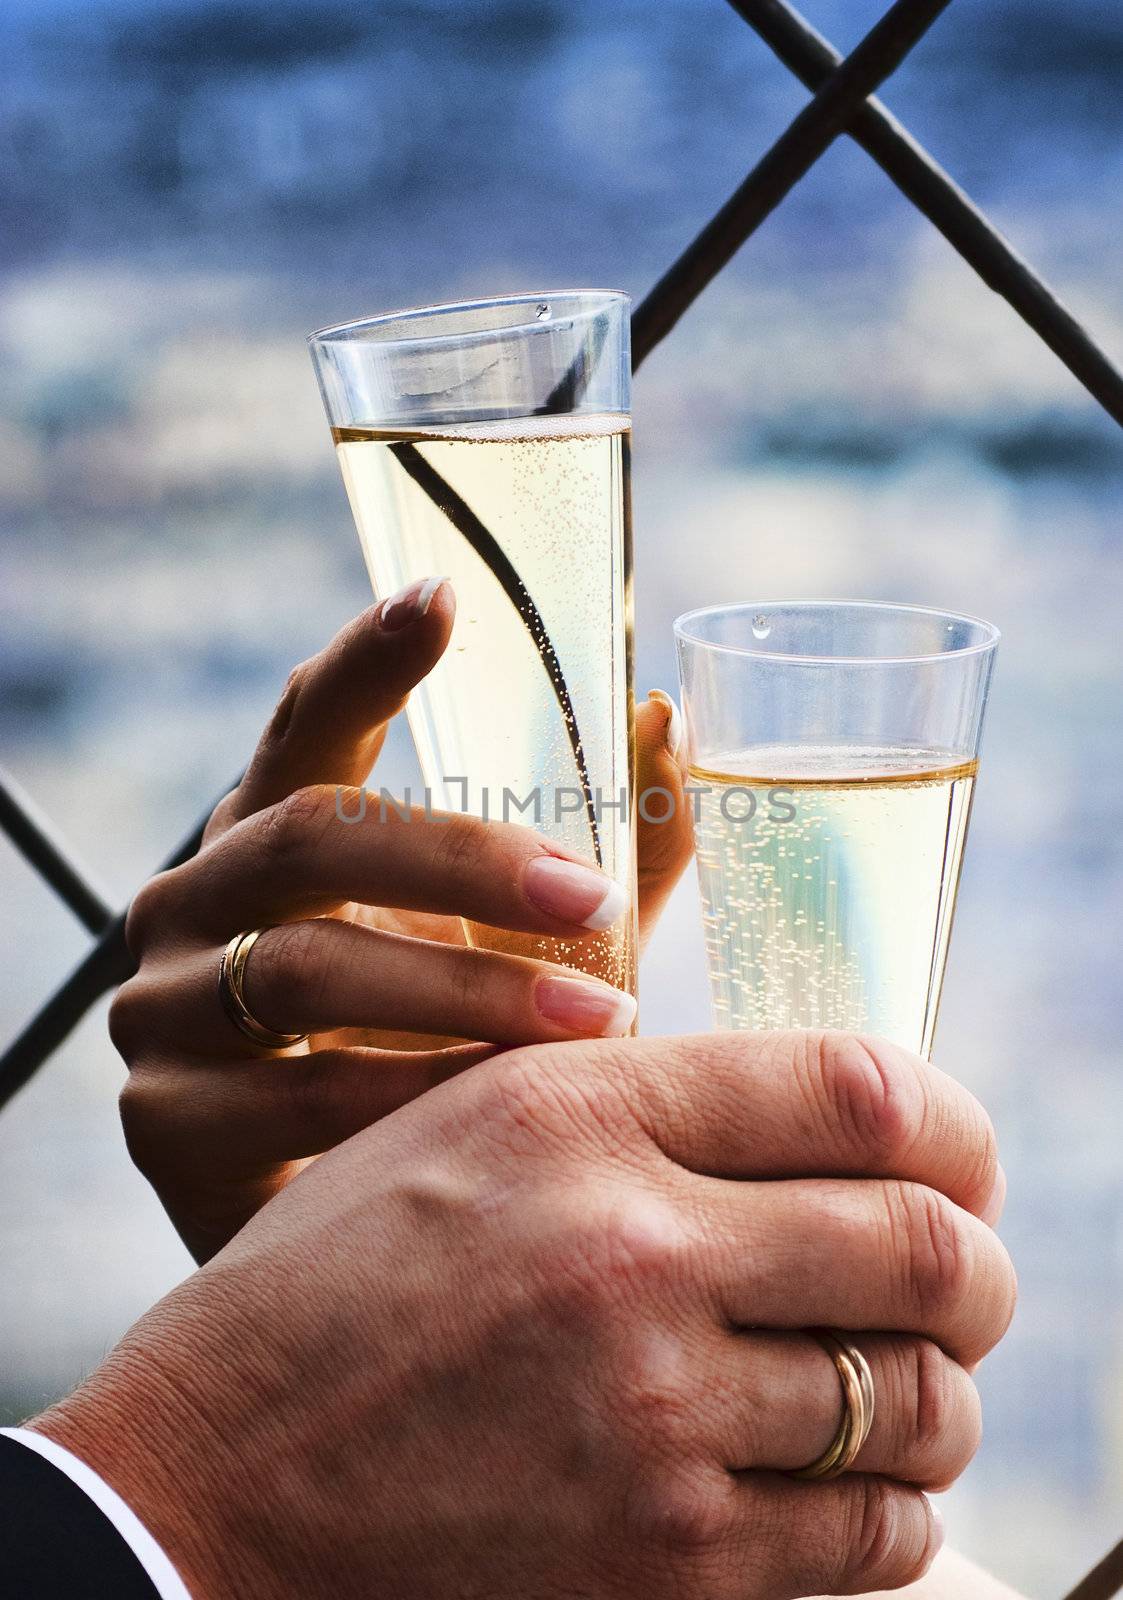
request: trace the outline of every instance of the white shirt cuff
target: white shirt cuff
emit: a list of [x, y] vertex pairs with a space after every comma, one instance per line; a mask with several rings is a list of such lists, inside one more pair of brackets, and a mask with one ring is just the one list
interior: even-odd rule
[[162, 1600], [192, 1600], [187, 1589], [162, 1549], [121, 1497], [84, 1462], [55, 1442], [31, 1430], [0, 1428], [0, 1433], [33, 1450], [67, 1476], [99, 1509], [129, 1546]]

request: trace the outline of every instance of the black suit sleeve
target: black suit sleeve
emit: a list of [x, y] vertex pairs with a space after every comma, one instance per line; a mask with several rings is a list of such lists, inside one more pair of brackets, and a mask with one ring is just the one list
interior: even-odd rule
[[16, 1440], [0, 1436], [0, 1595], [5, 1600], [160, 1600], [157, 1591], [128, 1545], [94, 1503], [61, 1470]]

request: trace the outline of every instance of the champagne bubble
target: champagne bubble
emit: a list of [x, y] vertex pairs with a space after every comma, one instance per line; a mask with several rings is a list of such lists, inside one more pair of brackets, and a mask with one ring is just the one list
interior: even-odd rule
[[759, 614], [753, 618], [752, 625], [752, 631], [755, 638], [759, 640], [764, 640], [768, 638], [771, 632], [771, 625], [763, 614]]

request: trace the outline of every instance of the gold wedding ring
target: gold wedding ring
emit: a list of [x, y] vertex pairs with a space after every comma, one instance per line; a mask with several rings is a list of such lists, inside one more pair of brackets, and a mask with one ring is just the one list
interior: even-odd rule
[[309, 1037], [307, 1033], [282, 1033], [267, 1027], [255, 1017], [246, 1002], [243, 991], [244, 975], [249, 954], [264, 929], [253, 929], [235, 936], [227, 945], [221, 958], [219, 973], [219, 997], [225, 1014], [243, 1034], [255, 1043], [269, 1049], [285, 1049], [304, 1042]]
[[871, 1370], [863, 1354], [850, 1340], [831, 1330], [809, 1330], [810, 1334], [831, 1357], [840, 1380], [843, 1402], [843, 1412], [837, 1433], [826, 1451], [810, 1465], [788, 1473], [794, 1479], [822, 1481], [834, 1478], [849, 1470], [869, 1435], [874, 1418], [875, 1400]]

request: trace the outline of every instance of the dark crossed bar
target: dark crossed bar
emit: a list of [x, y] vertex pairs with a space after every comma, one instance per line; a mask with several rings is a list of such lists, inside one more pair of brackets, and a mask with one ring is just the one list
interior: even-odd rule
[[132, 969], [124, 938], [124, 913], [114, 918], [89, 952], [0, 1058], [0, 1110], [31, 1079], [45, 1061], [66, 1039], [92, 1006], [105, 994], [130, 976]]
[[1123, 1588], [1123, 1541], [1119, 1542], [1068, 1594], [1064, 1600], [1112, 1600]]
[[[1123, 374], [1052, 290], [900, 122], [875, 98], [858, 108], [845, 130], [891, 178], [901, 192], [923, 213], [993, 291], [1004, 298], [1118, 424], [1123, 425]], [[786, 0], [727, 0], [732, 7], [760, 36], [788, 68], [812, 90], [820, 88], [838, 68], [842, 56]]]
[[[31, 1078], [42, 1064], [66, 1039], [88, 1010], [107, 992], [122, 983], [135, 970], [125, 942], [125, 911], [116, 914], [106, 910], [106, 920], [95, 945], [0, 1058], [0, 1110]], [[164, 871], [181, 864], [198, 852], [209, 811], [157, 870]]]
[[114, 916], [113, 910], [87, 881], [30, 799], [7, 773], [0, 770], [0, 828], [33, 868], [67, 905], [91, 933], [99, 935]]
[[844, 61], [837, 65], [815, 95], [634, 312], [632, 323], [633, 366], [637, 368], [746, 240], [802, 178], [842, 132], [869, 95], [898, 66], [951, 0], [897, 0]]

